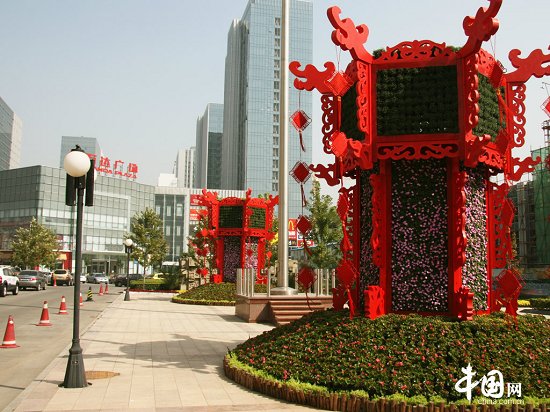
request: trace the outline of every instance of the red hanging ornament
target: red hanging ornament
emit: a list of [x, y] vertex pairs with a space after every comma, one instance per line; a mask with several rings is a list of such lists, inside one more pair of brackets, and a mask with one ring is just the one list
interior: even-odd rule
[[291, 170], [289, 174], [296, 180], [296, 182], [300, 184], [301, 188], [302, 206], [307, 206], [307, 200], [304, 189], [304, 185], [309, 179], [311, 175], [311, 171], [306, 163], [302, 161], [298, 161]]
[[332, 75], [332, 77], [324, 82], [326, 86], [330, 89], [334, 96], [343, 96], [349, 89], [353, 85], [353, 81], [345, 72], [337, 71]]
[[291, 123], [298, 132], [300, 139], [301, 150], [305, 152], [305, 148], [303, 140], [303, 131], [308, 127], [311, 122], [311, 119], [303, 110], [299, 109], [290, 116]]
[[353, 299], [351, 295], [351, 287], [355, 281], [358, 277], [357, 271], [353, 265], [347, 260], [342, 260], [338, 267], [336, 269], [336, 274], [341, 283], [342, 287], [347, 291], [348, 297], [348, 302], [350, 310], [350, 319], [352, 319], [354, 315], [354, 306]]
[[305, 266], [299, 271], [297, 278], [297, 282], [304, 289], [306, 296], [306, 300], [309, 308], [311, 311], [311, 307], [309, 301], [308, 293], [308, 289], [312, 286], [316, 279], [316, 275], [313, 269], [309, 267]]
[[548, 171], [550, 171], [550, 153], [545, 159], [545, 166]]
[[542, 110], [550, 117], [550, 95], [544, 102], [541, 106]]

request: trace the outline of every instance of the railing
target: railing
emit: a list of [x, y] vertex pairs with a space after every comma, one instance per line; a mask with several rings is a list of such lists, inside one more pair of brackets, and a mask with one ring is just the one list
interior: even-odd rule
[[[262, 269], [261, 274], [267, 278], [267, 289], [266, 293], [255, 292], [254, 287], [256, 283], [256, 273], [255, 269], [248, 268], [242, 269], [238, 268], [236, 276], [236, 286], [237, 294], [244, 296], [251, 297], [258, 295], [270, 297], [271, 295], [271, 290], [272, 276], [268, 269]], [[310, 292], [317, 296], [331, 296], [336, 281], [334, 269], [315, 269], [316, 278]]]

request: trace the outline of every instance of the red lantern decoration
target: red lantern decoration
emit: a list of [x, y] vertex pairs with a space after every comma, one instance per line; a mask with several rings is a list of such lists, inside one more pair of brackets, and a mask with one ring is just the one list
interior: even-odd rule
[[297, 281], [300, 286], [304, 289], [306, 296], [306, 300], [309, 308], [312, 309], [309, 302], [308, 291], [315, 281], [316, 275], [313, 269], [309, 267], [305, 266], [298, 272]]
[[550, 116], [550, 97], [548, 97], [541, 106], [542, 110], [549, 116]]
[[301, 187], [302, 206], [307, 206], [307, 201], [304, 190], [304, 185], [309, 179], [311, 175], [311, 171], [306, 163], [302, 161], [298, 161], [291, 170], [289, 174], [295, 179], [297, 183], [299, 183]]
[[311, 118], [301, 109], [293, 113], [290, 117], [291, 123], [298, 132], [299, 133], [301, 149], [305, 152], [305, 149], [303, 141], [303, 131], [308, 127], [311, 122]]

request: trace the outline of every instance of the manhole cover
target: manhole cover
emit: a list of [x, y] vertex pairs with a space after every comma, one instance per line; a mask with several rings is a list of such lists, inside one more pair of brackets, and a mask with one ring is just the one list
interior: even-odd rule
[[98, 379], [104, 379], [109, 378], [120, 375], [120, 373], [108, 371], [86, 371], [85, 374], [87, 379], [91, 380]]

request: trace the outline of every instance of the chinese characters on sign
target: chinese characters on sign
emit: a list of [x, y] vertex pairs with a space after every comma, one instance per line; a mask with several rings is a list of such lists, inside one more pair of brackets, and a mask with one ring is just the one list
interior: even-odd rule
[[96, 160], [95, 165], [96, 163], [95, 169], [98, 173], [102, 173], [106, 175], [125, 177], [131, 179], [137, 179], [138, 165], [134, 163], [128, 163], [125, 167], [125, 162], [121, 160], [116, 160], [112, 165], [110, 157], [103, 156], [100, 157], [98, 162], [95, 154], [88, 154], [89, 158]]
[[[477, 374], [472, 369], [471, 365], [469, 363], [466, 368], [461, 368], [462, 373], [466, 375], [456, 382], [455, 386], [455, 390], [460, 393], [466, 393], [466, 397], [470, 402], [472, 398], [472, 390], [479, 384], [481, 384], [480, 388], [483, 396], [496, 399], [500, 399], [503, 397], [505, 388], [503, 376], [501, 372], [497, 370], [492, 370], [482, 377], [482, 379], [477, 381], [473, 381], [473, 377]], [[507, 397], [515, 396], [520, 399], [521, 395], [521, 383], [507, 383], [506, 387]]]

